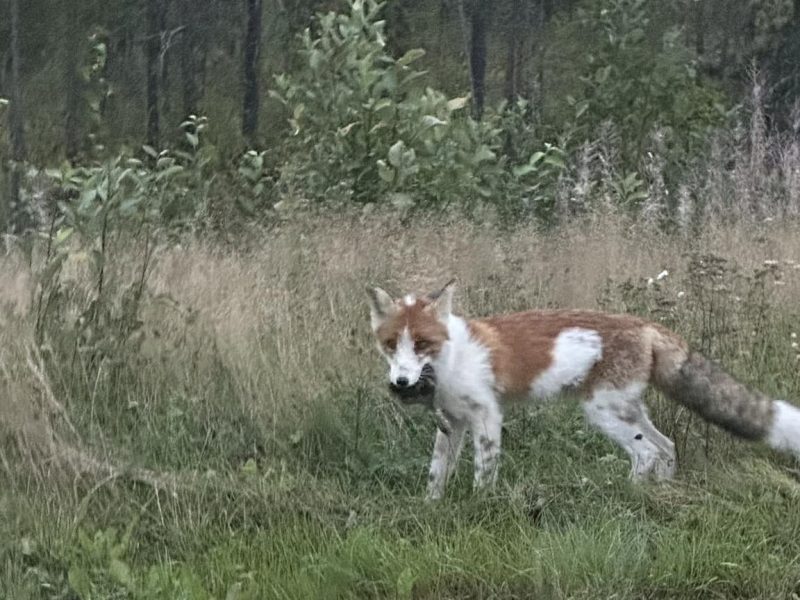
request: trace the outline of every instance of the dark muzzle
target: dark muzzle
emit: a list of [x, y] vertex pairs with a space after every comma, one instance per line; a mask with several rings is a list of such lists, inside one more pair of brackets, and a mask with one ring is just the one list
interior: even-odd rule
[[394, 395], [404, 403], [409, 404], [413, 404], [417, 403], [426, 404], [430, 403], [435, 392], [436, 384], [436, 378], [435, 373], [431, 365], [425, 365], [417, 382], [412, 385], [397, 385], [393, 383], [389, 383], [389, 388], [393, 395]]

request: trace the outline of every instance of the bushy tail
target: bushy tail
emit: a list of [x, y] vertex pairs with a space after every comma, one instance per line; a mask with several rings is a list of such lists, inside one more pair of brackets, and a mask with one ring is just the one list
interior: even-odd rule
[[[735, 435], [748, 440], [763, 441], [777, 450], [789, 451], [800, 457], [800, 408], [786, 402], [772, 399], [759, 391], [752, 390], [735, 379], [714, 362], [697, 353], [679, 349], [668, 339], [663, 338], [654, 347], [654, 382], [667, 396], [692, 410], [708, 421], [717, 425]], [[684, 360], [676, 361], [679, 356]]]

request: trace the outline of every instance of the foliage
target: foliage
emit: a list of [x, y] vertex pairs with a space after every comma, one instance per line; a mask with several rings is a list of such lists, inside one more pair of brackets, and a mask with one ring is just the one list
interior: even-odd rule
[[390, 202], [402, 209], [417, 204], [439, 206], [493, 196], [503, 173], [498, 156], [500, 132], [488, 125], [475, 122], [466, 115], [467, 97], [449, 98], [438, 91], [418, 85], [425, 73], [412, 66], [425, 52], [415, 49], [394, 60], [385, 47], [384, 21], [378, 19], [383, 6], [374, 0], [354, 0], [346, 14], [319, 14], [316, 32], [306, 30], [302, 37], [302, 69], [295, 74], [277, 76], [274, 96], [289, 110], [291, 131], [285, 143], [286, 163], [281, 170], [283, 179], [302, 183], [302, 193], [315, 200], [351, 199], [357, 202]]
[[[36, 340], [50, 348], [82, 357], [82, 364], [90, 370], [86, 377], [93, 377], [105, 359], [119, 365], [128, 352], [135, 352], [142, 341], [140, 311], [157, 241], [163, 231], [202, 226], [210, 181], [206, 173], [211, 151], [201, 146], [200, 137], [207, 124], [204, 118], [190, 117], [183, 125], [187, 149], [157, 152], [146, 145], [143, 149], [145, 160], [122, 155], [93, 167], [76, 167], [66, 164], [59, 170], [49, 170], [45, 175], [54, 186], [49, 205], [44, 207], [48, 221], [43, 235], [44, 263], [37, 273], [36, 321], [34, 327]], [[127, 244], [137, 247], [139, 255], [134, 277], [128, 281], [107, 267]], [[63, 280], [62, 270], [69, 259], [85, 264], [94, 289], [87, 295], [80, 293], [72, 282]], [[77, 301], [80, 306], [77, 314], [64, 308]], [[54, 349], [56, 341], [63, 347]]]
[[682, 32], [677, 28], [666, 29], [660, 40], [652, 38], [660, 32], [651, 25], [652, 0], [614, 0], [610, 2], [590, 2], [581, 12], [582, 24], [590, 31], [597, 31], [600, 39], [597, 45], [587, 56], [587, 70], [581, 78], [583, 89], [579, 97], [570, 99], [575, 111], [573, 135], [579, 143], [590, 138], [603, 122], [610, 121], [619, 135], [621, 165], [631, 169], [640, 169], [644, 154], [651, 149], [647, 144], [656, 127], [663, 138], [664, 159], [673, 166], [685, 167], [695, 157], [706, 149], [709, 132], [714, 128], [724, 125], [728, 116], [721, 93], [699, 78], [691, 54], [682, 43]]

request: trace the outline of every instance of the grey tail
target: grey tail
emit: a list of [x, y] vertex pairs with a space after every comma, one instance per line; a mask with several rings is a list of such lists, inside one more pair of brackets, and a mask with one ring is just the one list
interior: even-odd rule
[[659, 377], [655, 383], [666, 395], [699, 415], [706, 420], [717, 425], [735, 435], [748, 440], [756, 441], [766, 439], [771, 429], [775, 415], [775, 402], [763, 393], [750, 389], [727, 373], [716, 363], [695, 352], [690, 352], [683, 364], [667, 376]]

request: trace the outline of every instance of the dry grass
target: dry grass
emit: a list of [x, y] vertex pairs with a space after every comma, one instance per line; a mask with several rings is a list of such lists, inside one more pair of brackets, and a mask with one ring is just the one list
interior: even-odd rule
[[[678, 442], [684, 470], [676, 486], [642, 491], [627, 486], [622, 455], [602, 439], [586, 432], [569, 403], [540, 412], [532, 422], [525, 412], [511, 415], [501, 491], [490, 501], [471, 498], [464, 477], [455, 488], [456, 505], [430, 512], [418, 504], [430, 431], [426, 416], [387, 404], [382, 390], [383, 368], [369, 336], [364, 286], [377, 283], [396, 293], [430, 289], [454, 275], [460, 284], [456, 308], [469, 315], [546, 306], [629, 308], [645, 314], [669, 300], [668, 322], [695, 340], [705, 319], [725, 317], [713, 350], [748, 379], [790, 395], [800, 391], [790, 333], [798, 317], [793, 300], [800, 292], [800, 239], [789, 222], [709, 228], [699, 237], [662, 236], [621, 218], [596, 217], [552, 233], [527, 227], [508, 232], [462, 220], [427, 220], [405, 228], [374, 214], [368, 218], [339, 216], [293, 224], [251, 237], [246, 251], [198, 241], [160, 247], [149, 278], [136, 345], [124, 346], [92, 363], [71, 348], [70, 327], [93, 294], [90, 267], [77, 247], [63, 271], [64, 298], [40, 348], [34, 343], [33, 322], [37, 304], [36, 274], [14, 255], [0, 259], [0, 475], [9, 484], [6, 504], [33, 503], [6, 533], [13, 540], [36, 539], [42, 550], [29, 555], [38, 576], [12, 560], [5, 576], [17, 598], [37, 576], [70, 588], [66, 572], [86, 568], [97, 596], [125, 587], [92, 548], [73, 550], [76, 532], [142, 521], [127, 555], [141, 597], [171, 597], [196, 585], [222, 597], [237, 580], [259, 597], [316, 597], [326, 589], [335, 597], [388, 596], [407, 571], [416, 577], [418, 597], [517, 597], [515, 590], [536, 589], [542, 597], [565, 597], [615, 589], [624, 597], [695, 595], [708, 588], [731, 597], [791, 588], [791, 573], [777, 577], [766, 563], [752, 580], [742, 573], [722, 578], [725, 563], [743, 559], [758, 527], [783, 540], [775, 555], [786, 562], [800, 550], [781, 531], [776, 512], [764, 511], [744, 526], [737, 515], [746, 508], [745, 494], [766, 495], [776, 510], [797, 511], [796, 485], [758, 450], [709, 433], [682, 413], [656, 402], [655, 418]], [[706, 305], [685, 296], [690, 252], [716, 254], [737, 263], [746, 274], [776, 260], [758, 309], [737, 309], [732, 288]], [[107, 301], [113, 303], [138, 272], [139, 255], [128, 241], [111, 244]], [[198, 580], [148, 592], [146, 567], [172, 573], [173, 564], [183, 564]], [[308, 553], [321, 561], [317, 576], [297, 569]], [[25, 524], [33, 518], [65, 523], [48, 532]], [[697, 518], [718, 524], [701, 534], [691, 534]], [[654, 287], [642, 283], [665, 269], [670, 275]], [[418, 543], [423, 559], [410, 552], [405, 534]], [[638, 292], [624, 296], [618, 284], [629, 280]], [[531, 501], [546, 515], [530, 522]], [[146, 482], [145, 490], [130, 487], [119, 479]], [[183, 490], [173, 496], [156, 491], [165, 487]], [[239, 563], [256, 573], [243, 580]], [[654, 559], [647, 549], [652, 543], [662, 548]], [[489, 529], [475, 539], [476, 522]], [[683, 559], [691, 546], [696, 559]]]

